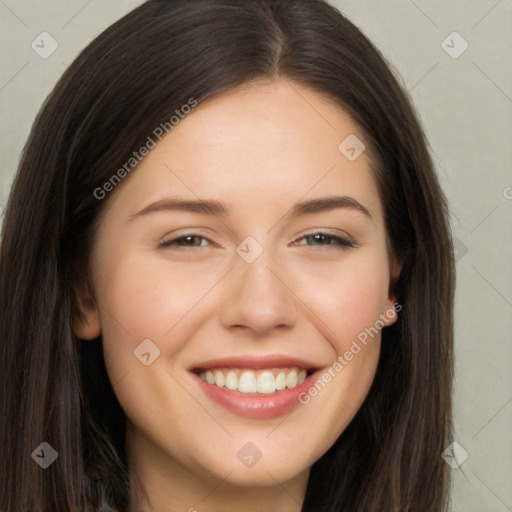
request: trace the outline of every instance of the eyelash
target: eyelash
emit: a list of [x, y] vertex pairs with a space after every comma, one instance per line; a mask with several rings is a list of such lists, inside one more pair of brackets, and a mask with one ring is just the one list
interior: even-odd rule
[[[195, 234], [188, 234], [186, 235], [172, 239], [163, 241], [158, 244], [159, 248], [168, 249], [175, 247], [177, 251], [187, 252], [196, 248], [203, 247], [205, 246], [179, 246], [178, 242], [182, 241], [188, 238], [205, 239], [212, 245], [219, 248], [219, 245], [204, 236]], [[322, 232], [317, 232], [303, 236], [298, 240], [302, 240], [320, 235], [335, 242], [336, 243], [330, 243], [323, 245], [312, 245], [310, 246], [325, 247], [330, 248], [331, 244], [335, 246], [335, 248], [343, 250], [349, 248], [355, 248], [356, 246], [354, 242], [346, 238]], [[299, 246], [304, 244], [295, 244]]]

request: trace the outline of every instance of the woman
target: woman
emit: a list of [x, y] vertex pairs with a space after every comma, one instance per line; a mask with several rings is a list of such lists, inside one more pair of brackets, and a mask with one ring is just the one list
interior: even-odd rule
[[322, 0], [177, 1], [149, 0], [107, 29], [78, 56], [48, 98], [35, 123], [14, 182], [5, 217], [1, 253], [2, 418], [0, 429], [0, 511], [111, 510], [446, 511], [448, 479], [441, 453], [451, 441], [453, 261], [446, 206], [414, 109], [378, 51], [346, 18]]

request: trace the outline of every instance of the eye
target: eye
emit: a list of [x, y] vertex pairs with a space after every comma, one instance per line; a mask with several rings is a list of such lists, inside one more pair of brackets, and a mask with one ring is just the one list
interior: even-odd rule
[[[172, 239], [164, 240], [157, 245], [161, 248], [176, 248], [176, 250], [181, 250], [186, 251], [191, 249], [200, 247], [204, 247], [211, 244], [211, 245], [218, 246], [214, 242], [203, 236], [195, 234], [186, 234], [186, 235]], [[202, 241], [206, 241], [208, 244], [202, 244]]]
[[312, 244], [305, 244], [294, 242], [295, 245], [302, 245], [325, 246], [331, 246], [333, 245], [340, 249], [347, 248], [354, 248], [356, 247], [355, 243], [347, 238], [335, 235], [333, 235], [321, 232], [311, 234], [307, 235], [299, 239], [313, 242]]
[[[205, 247], [211, 245], [215, 247], [219, 247], [219, 245], [207, 238], [200, 235], [191, 233], [180, 237], [164, 240], [158, 244], [158, 247], [165, 249], [172, 249], [180, 251], [189, 251], [195, 248]], [[308, 245], [324, 247], [325, 246], [334, 246], [341, 249], [346, 248], [355, 248], [356, 244], [348, 238], [321, 232], [317, 232], [300, 238], [299, 242], [294, 242], [294, 245]], [[303, 240], [307, 243], [298, 243]]]

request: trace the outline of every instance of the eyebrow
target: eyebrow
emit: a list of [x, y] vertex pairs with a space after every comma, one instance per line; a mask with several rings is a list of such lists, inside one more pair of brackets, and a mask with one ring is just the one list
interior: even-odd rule
[[[214, 200], [210, 199], [188, 200], [176, 198], [166, 198], [148, 205], [138, 212], [130, 216], [129, 221], [139, 217], [147, 215], [151, 213], [167, 211], [180, 211], [218, 216], [230, 216], [230, 208], [228, 204], [222, 201]], [[296, 203], [286, 215], [288, 217], [295, 217], [300, 215], [318, 213], [340, 208], [359, 211], [370, 219], [373, 219], [368, 209], [362, 204], [354, 198], [346, 196], [329, 196], [321, 198], [313, 199]]]

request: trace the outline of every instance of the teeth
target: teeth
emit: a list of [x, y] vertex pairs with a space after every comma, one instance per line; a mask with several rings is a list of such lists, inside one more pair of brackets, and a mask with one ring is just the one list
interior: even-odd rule
[[233, 390], [237, 390], [238, 388], [238, 380], [236, 375], [235, 372], [231, 371], [227, 374], [225, 385], [228, 389]]
[[207, 370], [200, 373], [199, 377], [208, 383], [221, 387], [225, 387], [230, 390], [250, 394], [271, 394], [277, 391], [281, 391], [287, 388], [291, 389], [304, 382], [307, 377], [307, 373], [306, 369], [292, 368], [286, 369], [270, 369], [260, 370], [224, 369]]
[[286, 384], [288, 388], [291, 388], [296, 387], [298, 380], [297, 372], [293, 369], [286, 377]]
[[279, 391], [285, 389], [286, 387], [286, 376], [284, 372], [280, 372], [275, 378], [275, 389]]
[[255, 373], [254, 371], [244, 371], [240, 377], [238, 383], [238, 390], [243, 393], [257, 393], [257, 383]]
[[258, 393], [269, 394], [275, 392], [275, 383], [273, 374], [270, 371], [266, 370], [259, 375], [257, 382], [257, 389]]
[[220, 371], [216, 370], [214, 374], [215, 384], [220, 387], [224, 387], [225, 383], [225, 379], [224, 374]]

